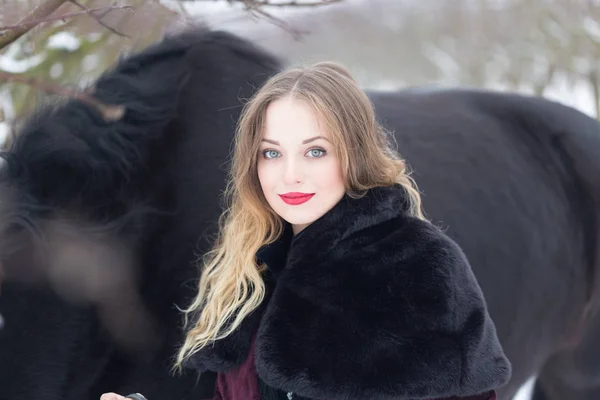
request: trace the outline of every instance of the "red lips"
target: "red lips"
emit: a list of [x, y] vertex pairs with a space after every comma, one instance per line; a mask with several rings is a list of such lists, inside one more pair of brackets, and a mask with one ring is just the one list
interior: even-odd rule
[[290, 193], [281, 194], [279, 195], [286, 204], [293, 205], [299, 205], [304, 203], [311, 199], [314, 195], [314, 193], [288, 192]]

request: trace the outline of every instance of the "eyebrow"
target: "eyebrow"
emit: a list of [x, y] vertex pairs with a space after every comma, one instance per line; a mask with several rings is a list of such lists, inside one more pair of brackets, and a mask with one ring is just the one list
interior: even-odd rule
[[[328, 139], [322, 136], [317, 136], [310, 138], [303, 141], [302, 140], [302, 144], [306, 144], [317, 140], [319, 139], [323, 139], [329, 141]], [[280, 143], [276, 141], [268, 139], [264, 139], [263, 137], [262, 141], [270, 143], [276, 145], [280, 145]]]

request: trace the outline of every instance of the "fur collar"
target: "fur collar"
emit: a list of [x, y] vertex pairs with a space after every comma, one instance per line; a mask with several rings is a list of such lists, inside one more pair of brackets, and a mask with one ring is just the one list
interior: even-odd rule
[[330, 211], [293, 238], [289, 228], [279, 241], [262, 249], [257, 256], [266, 262], [276, 279], [267, 278], [268, 295], [259, 309], [249, 316], [234, 334], [195, 354], [188, 364], [199, 370], [226, 371], [242, 363], [247, 356], [252, 338], [256, 334], [256, 366], [258, 374], [267, 384], [308, 398], [334, 400], [431, 398], [474, 395], [502, 386], [510, 378], [511, 366], [500, 345], [481, 290], [461, 249], [434, 225], [407, 216], [404, 206], [404, 189], [395, 186], [372, 189], [361, 199], [345, 197]]

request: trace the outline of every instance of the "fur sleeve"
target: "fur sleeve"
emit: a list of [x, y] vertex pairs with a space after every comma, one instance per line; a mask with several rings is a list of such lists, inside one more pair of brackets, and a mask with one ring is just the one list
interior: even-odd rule
[[[257, 369], [270, 381], [310, 398], [345, 399], [375, 398], [380, 399], [431, 398], [476, 395], [496, 388], [507, 382], [512, 369], [500, 345], [481, 290], [466, 258], [459, 246], [432, 224], [403, 216], [363, 229], [339, 240], [299, 240], [292, 249], [286, 270], [281, 276], [259, 330], [257, 353]], [[324, 232], [330, 238], [335, 232]]]

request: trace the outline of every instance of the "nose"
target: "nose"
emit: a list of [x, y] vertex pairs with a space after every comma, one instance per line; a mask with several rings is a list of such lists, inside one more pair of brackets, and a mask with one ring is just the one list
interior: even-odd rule
[[288, 157], [288, 158], [285, 164], [285, 169], [283, 173], [284, 183], [287, 185], [292, 185], [303, 181], [304, 178], [302, 168], [301, 162], [297, 160], [293, 157]]

